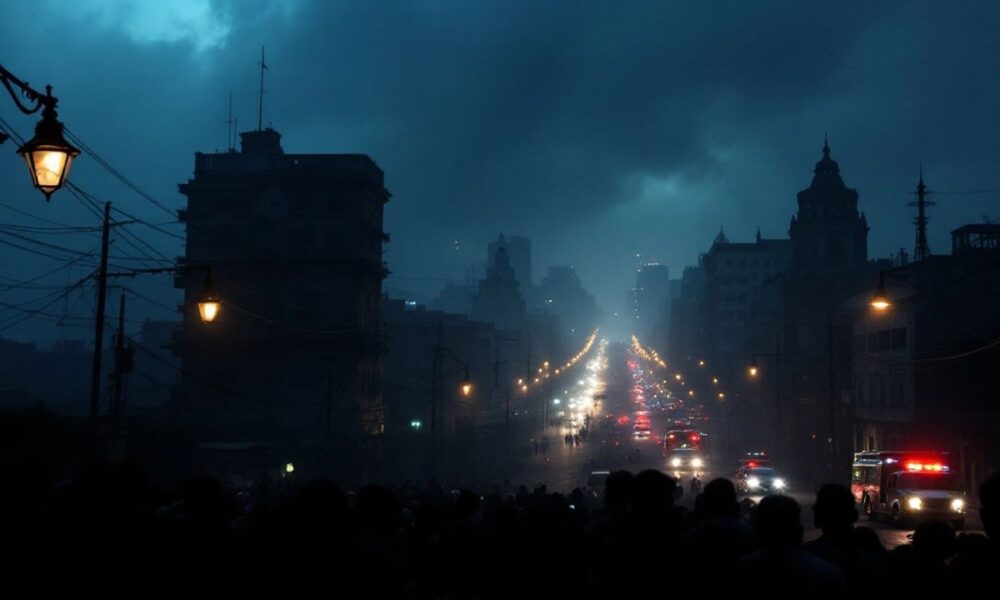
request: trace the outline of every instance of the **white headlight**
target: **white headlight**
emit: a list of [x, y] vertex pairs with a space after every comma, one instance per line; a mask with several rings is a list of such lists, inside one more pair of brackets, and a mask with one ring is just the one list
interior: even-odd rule
[[702, 467], [703, 463], [702, 459], [698, 458], [693, 458], [690, 464], [694, 467]]
[[922, 502], [921, 498], [915, 496], [907, 499], [907, 505], [909, 509], [914, 510], [922, 510]]
[[672, 467], [677, 467], [681, 466], [682, 462], [680, 458], [673, 458], [670, 463]]
[[779, 478], [775, 478], [773, 481], [773, 487], [777, 489], [784, 489], [786, 485], [784, 481], [783, 480]]
[[964, 499], [954, 499], [951, 503], [951, 509], [956, 512], [962, 512], [964, 509]]
[[759, 478], [755, 477], [751, 477], [747, 479], [747, 483], [748, 487], [753, 488], [759, 487], [760, 483], [760, 482]]

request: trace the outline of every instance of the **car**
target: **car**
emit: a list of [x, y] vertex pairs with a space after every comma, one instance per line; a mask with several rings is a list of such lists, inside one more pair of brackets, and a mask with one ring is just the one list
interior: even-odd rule
[[772, 467], [750, 467], [741, 469], [736, 478], [736, 489], [744, 494], [763, 495], [774, 493], [781, 493], [787, 491], [787, 484], [784, 479], [778, 476]]
[[698, 473], [703, 471], [705, 467], [705, 460], [698, 450], [691, 448], [678, 448], [671, 451], [667, 458], [667, 466], [673, 473], [690, 472]]

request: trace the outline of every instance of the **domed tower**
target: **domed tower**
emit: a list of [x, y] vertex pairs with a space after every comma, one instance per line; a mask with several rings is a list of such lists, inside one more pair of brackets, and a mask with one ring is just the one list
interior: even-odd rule
[[793, 248], [792, 270], [798, 272], [814, 272], [837, 271], [859, 267], [867, 263], [867, 235], [869, 230], [864, 214], [857, 211], [858, 191], [846, 186], [841, 177], [838, 163], [831, 158], [829, 145], [824, 141], [823, 156], [816, 164], [812, 181], [808, 188], [798, 193], [798, 211], [791, 221], [789, 233]]

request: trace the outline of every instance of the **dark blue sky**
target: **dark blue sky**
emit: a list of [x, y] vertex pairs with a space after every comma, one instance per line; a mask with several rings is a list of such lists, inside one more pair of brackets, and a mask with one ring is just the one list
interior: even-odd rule
[[[461, 277], [465, 264], [481, 259], [496, 232], [529, 235], [536, 246], [536, 273], [549, 264], [572, 264], [606, 310], [617, 311], [632, 280], [636, 254], [666, 263], [676, 274], [706, 249], [722, 224], [731, 240], [751, 239], [758, 225], [767, 237], [785, 236], [797, 191], [807, 186], [826, 131], [847, 185], [857, 188], [871, 227], [870, 256], [881, 256], [914, 243], [909, 201], [921, 160], [931, 190], [996, 190], [995, 172], [1000, 156], [1000, 4], [921, 2], [375, 2], [228, 0], [39, 2], [5, 3], [0, 14], [0, 63], [37, 86], [51, 83], [61, 100], [61, 116], [69, 128], [166, 206], [183, 205], [175, 185], [191, 175], [194, 152], [224, 148], [227, 93], [232, 90], [240, 125], [255, 125], [258, 52], [266, 44], [269, 67], [264, 119], [281, 132], [287, 152], [368, 152], [382, 167], [394, 198], [386, 208], [391, 286], [430, 296], [446, 277]], [[45, 206], [8, 142], [0, 153], [0, 202], [63, 223], [93, 224], [95, 219], [63, 191]], [[931, 215], [931, 250], [948, 251], [948, 230], [988, 215], [1000, 218], [1000, 193], [939, 196]], [[118, 183], [89, 158], [80, 158], [72, 178], [91, 192], [157, 224], [172, 218]], [[0, 255], [0, 277], [26, 280], [58, 265], [4, 246]], [[0, 336], [52, 338], [57, 330], [43, 318], [0, 332]], [[169, 257], [182, 253], [178, 241], [140, 227], [135, 231]], [[2, 99], [0, 116], [26, 134], [35, 123]], [[167, 277], [140, 288], [167, 305], [176, 303]], [[47, 290], [2, 290], [3, 303], [29, 303]], [[93, 233], [56, 242], [90, 250], [97, 242]], [[0, 223], [40, 224], [0, 206]], [[136, 316], [165, 317], [167, 309], [135, 306]], [[83, 294], [73, 296], [71, 311], [86, 315]], [[68, 274], [61, 272], [41, 283], [64, 285]]]

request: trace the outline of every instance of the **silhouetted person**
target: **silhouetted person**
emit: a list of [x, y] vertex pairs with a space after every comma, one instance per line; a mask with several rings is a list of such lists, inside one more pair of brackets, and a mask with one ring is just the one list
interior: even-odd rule
[[631, 504], [633, 475], [629, 471], [619, 470], [610, 473], [605, 481], [603, 504], [590, 526], [589, 539], [589, 566], [593, 576], [595, 592], [594, 596], [612, 598], [619, 590], [620, 574], [629, 570], [631, 564], [627, 558], [632, 551], [627, 535], [630, 516], [629, 512]]
[[958, 593], [966, 596], [979, 593], [983, 590], [997, 587], [997, 583], [1000, 579], [1000, 472], [995, 472], [981, 483], [979, 490], [979, 505], [980, 516], [986, 536], [965, 533], [956, 540], [956, 556], [950, 566], [951, 583]]
[[754, 510], [752, 516], [754, 538], [760, 549], [743, 557], [740, 561], [740, 572], [747, 585], [760, 587], [748, 591], [751, 596], [771, 595], [778, 588], [782, 596], [793, 598], [820, 597], [843, 597], [846, 593], [846, 582], [839, 570], [831, 563], [805, 552], [801, 545], [803, 533], [800, 507], [794, 499], [784, 496], [777, 495], [764, 497]]
[[[705, 485], [704, 490], [696, 499], [695, 522], [692, 528], [681, 536], [681, 547], [685, 549], [684, 570], [692, 575], [695, 586], [701, 585], [716, 573], [736, 573], [739, 559], [753, 548], [752, 530], [747, 522], [741, 518], [734, 485], [727, 479], [717, 478]], [[718, 590], [722, 594], [742, 591], [740, 583], [728, 576], [725, 580], [726, 589]]]
[[873, 585], [880, 585], [882, 567], [875, 557], [860, 548], [853, 527], [858, 517], [854, 496], [847, 488], [839, 484], [824, 484], [817, 492], [813, 510], [813, 523], [823, 533], [819, 538], [804, 544], [807, 551], [837, 566], [846, 577], [849, 588], [854, 592], [871, 591]]
[[890, 554], [889, 575], [893, 591], [905, 595], [927, 597], [949, 594], [947, 562], [953, 556], [955, 549], [955, 535], [950, 525], [944, 522], [931, 520], [921, 523], [914, 532], [912, 543], [895, 548]]

